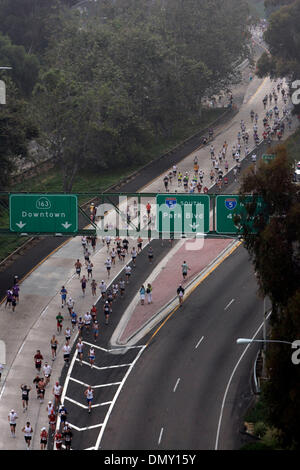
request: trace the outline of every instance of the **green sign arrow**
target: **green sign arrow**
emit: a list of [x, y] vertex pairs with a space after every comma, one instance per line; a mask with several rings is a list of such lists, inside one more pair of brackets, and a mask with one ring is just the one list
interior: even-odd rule
[[78, 204], [77, 195], [31, 194], [11, 194], [9, 199], [10, 215], [10, 230], [14, 232], [33, 233], [41, 233], [46, 232], [51, 233], [78, 232]]
[[157, 231], [163, 233], [181, 233], [185, 234], [208, 233], [209, 229], [210, 200], [209, 195], [187, 194], [159, 194], [156, 198], [156, 203], [157, 211], [156, 215], [157, 225]]
[[[253, 234], [257, 232], [254, 226], [255, 219], [262, 211], [265, 206], [263, 199], [259, 196], [255, 197], [250, 195], [242, 198], [237, 195], [218, 195], [216, 198], [216, 232], [222, 234], [236, 234], [240, 232], [240, 226], [235, 225], [236, 217], [240, 216], [242, 224], [246, 224]], [[256, 201], [256, 205], [253, 210], [253, 215], [249, 216], [247, 210], [246, 206], [254, 203]]]

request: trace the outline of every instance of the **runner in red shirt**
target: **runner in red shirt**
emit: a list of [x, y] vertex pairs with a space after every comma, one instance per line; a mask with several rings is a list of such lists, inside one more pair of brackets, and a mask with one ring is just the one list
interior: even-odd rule
[[34, 356], [35, 366], [38, 371], [39, 372], [40, 372], [42, 363], [43, 357], [40, 352], [40, 350], [37, 350], [35, 355]]
[[54, 439], [56, 443], [56, 450], [62, 450], [62, 436], [60, 432], [58, 432], [60, 431], [56, 432]]
[[151, 205], [149, 201], [148, 202], [146, 206], [147, 213], [148, 219], [150, 217], [151, 207]]

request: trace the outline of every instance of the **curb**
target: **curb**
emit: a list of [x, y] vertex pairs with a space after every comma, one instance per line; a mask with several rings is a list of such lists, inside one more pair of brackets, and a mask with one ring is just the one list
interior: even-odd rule
[[[117, 326], [114, 333], [111, 338], [110, 343], [111, 348], [116, 348], [121, 346], [126, 347], [135, 345], [143, 337], [148, 333], [161, 321], [176, 308], [178, 303], [177, 296], [175, 296], [147, 321], [124, 341], [120, 341], [120, 338], [127, 324], [121, 327]], [[237, 247], [241, 245], [241, 242], [237, 240], [233, 240], [228, 247], [221, 251], [221, 253], [213, 260], [189, 282], [185, 288], [185, 299], [189, 296], [196, 287], [213, 271], [215, 267], [226, 259]], [[145, 283], [147, 283], [146, 279]]]

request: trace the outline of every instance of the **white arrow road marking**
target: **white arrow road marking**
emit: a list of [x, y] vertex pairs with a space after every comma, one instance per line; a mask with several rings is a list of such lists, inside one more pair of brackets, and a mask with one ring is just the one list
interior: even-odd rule
[[15, 224], [21, 229], [27, 224], [25, 222], [24, 224], [21, 220], [20, 222]]
[[73, 224], [69, 224], [67, 221], [66, 223], [62, 224], [64, 223], [60, 224], [66, 229], [67, 229]]

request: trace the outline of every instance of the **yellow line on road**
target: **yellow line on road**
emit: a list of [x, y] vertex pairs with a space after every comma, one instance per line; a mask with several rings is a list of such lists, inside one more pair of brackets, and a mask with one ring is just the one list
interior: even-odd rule
[[[223, 256], [215, 266], [214, 266], [198, 281], [184, 298], [183, 302], [187, 301], [186, 300], [203, 281], [215, 270], [243, 243], [239, 242], [238, 244], [233, 247], [230, 251]], [[148, 346], [151, 341], [156, 335], [159, 331], [174, 314], [177, 310], [178, 310], [179, 306], [178, 304], [170, 313], [160, 326], [157, 328], [151, 337], [146, 344], [146, 348]]]
[[262, 87], [263, 87], [265, 83], [268, 79], [270, 77], [265, 77], [265, 78], [256, 91], [252, 96], [248, 102], [246, 103], [248, 104], [252, 102], [252, 101], [256, 96], [259, 92]]

